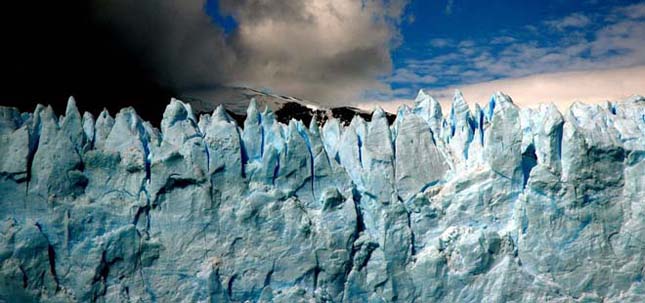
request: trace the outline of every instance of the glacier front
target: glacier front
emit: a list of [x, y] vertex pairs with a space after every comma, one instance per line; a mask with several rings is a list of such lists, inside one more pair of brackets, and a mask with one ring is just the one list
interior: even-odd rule
[[444, 115], [438, 102], [421, 90], [412, 107], [402, 106], [391, 126], [382, 110], [375, 110], [369, 122], [357, 116], [346, 126], [332, 118], [320, 127], [314, 119], [309, 126], [294, 120], [286, 124], [278, 123], [274, 114], [251, 101], [244, 124], [239, 126], [220, 106], [212, 114], [196, 117], [190, 105], [174, 99], [167, 107], [159, 130], [141, 119], [132, 108], [123, 109], [113, 118], [106, 110], [94, 118], [90, 113], [80, 114], [72, 98], [63, 116], [57, 117], [51, 107], [38, 106], [33, 113], [21, 113], [14, 108], [0, 107], [0, 301], [21, 302], [644, 302], [645, 292], [645, 97], [635, 97], [621, 102], [590, 105], [575, 102], [563, 116], [553, 104], [519, 109], [506, 94], [495, 93], [487, 105], [471, 108], [457, 91], [449, 114]]

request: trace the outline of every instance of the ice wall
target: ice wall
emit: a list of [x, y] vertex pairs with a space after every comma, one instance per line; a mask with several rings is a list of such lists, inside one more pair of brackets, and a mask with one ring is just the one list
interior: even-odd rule
[[438, 102], [421, 91], [412, 108], [402, 107], [391, 127], [382, 110], [377, 109], [369, 123], [357, 116], [347, 128], [332, 119], [323, 126], [292, 121], [287, 125], [277, 122], [273, 113], [250, 104], [244, 125], [237, 125], [222, 108], [196, 118], [189, 105], [172, 99], [158, 130], [139, 118], [132, 108], [123, 109], [114, 117], [104, 111], [96, 118], [87, 112], [82, 117], [71, 98], [64, 116], [57, 117], [50, 107], [39, 106], [33, 113], [21, 113], [12, 108], [0, 107], [0, 299], [5, 301], [82, 302], [468, 302], [645, 302], [645, 97], [636, 97], [622, 102], [597, 105], [575, 104], [563, 115], [552, 105], [520, 110], [508, 96], [497, 92], [485, 106], [471, 110], [460, 93], [456, 93], [450, 113], [444, 116]]

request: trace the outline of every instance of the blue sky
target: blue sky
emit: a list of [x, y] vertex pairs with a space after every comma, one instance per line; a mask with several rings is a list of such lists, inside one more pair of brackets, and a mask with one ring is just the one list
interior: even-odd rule
[[392, 52], [394, 67], [393, 75], [383, 78], [392, 86], [394, 98], [408, 98], [420, 88], [437, 90], [502, 79], [509, 79], [547, 73], [611, 69], [645, 64], [645, 58], [643, 50], [645, 35], [645, 6], [637, 1], [568, 1], [558, 0], [536, 1], [509, 1], [505, 0], [475, 1], [448, 0], [444, 1], [412, 1], [407, 8], [400, 27], [401, 39], [400, 46]]
[[[402, 43], [392, 54], [395, 69], [394, 74], [389, 80], [393, 89], [398, 90], [400, 95], [409, 95], [409, 90], [441, 88], [548, 72], [627, 66], [635, 62], [602, 64], [613, 58], [632, 55], [629, 46], [616, 46], [594, 52], [591, 43], [597, 41], [599, 32], [608, 27], [625, 21], [625, 8], [639, 1], [507, 1], [503, 0], [481, 1], [411, 1], [401, 24]], [[535, 62], [548, 56], [554, 61]], [[634, 36], [624, 38], [645, 39], [645, 36]], [[645, 64], [645, 58], [639, 57], [637, 61]], [[635, 20], [642, 22], [644, 15]]]
[[592, 102], [644, 93], [645, 59], [645, 3], [641, 1], [590, 0], [576, 1], [555, 0], [529, 1], [496, 0], [482, 1], [443, 0], [437, 1], [413, 0], [364, 0], [357, 9], [356, 1], [326, 0], [275, 1], [243, 0], [207, 0], [205, 10], [212, 23], [219, 28], [232, 51], [238, 67], [242, 64], [251, 71], [229, 82], [311, 99], [353, 101], [370, 105], [376, 103], [395, 106], [404, 100], [413, 99], [419, 89], [426, 89], [443, 101], [448, 100], [454, 88], [460, 88], [478, 102], [495, 89], [510, 91], [525, 103], [548, 101], [569, 103], [576, 99]]

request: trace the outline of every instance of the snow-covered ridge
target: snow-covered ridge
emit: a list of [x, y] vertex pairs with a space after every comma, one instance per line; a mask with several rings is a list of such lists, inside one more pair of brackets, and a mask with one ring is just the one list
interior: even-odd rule
[[[257, 107], [261, 109], [267, 109], [274, 113], [275, 120], [283, 123], [288, 124], [291, 119], [302, 120], [307, 126], [312, 119], [316, 119], [321, 124], [331, 118], [336, 118], [342, 125], [348, 125], [354, 116], [359, 115], [368, 120], [371, 116], [372, 112], [349, 106], [332, 107], [322, 106], [318, 103], [314, 101], [305, 100], [293, 97], [273, 94], [255, 89], [243, 87], [220, 87], [217, 89], [207, 91], [203, 93], [196, 92], [194, 97], [182, 97], [182, 100], [189, 104], [193, 109], [194, 113], [212, 113], [218, 106], [223, 105], [227, 112], [242, 126], [246, 116], [247, 109], [251, 102], [255, 102]], [[395, 116], [390, 113], [386, 113], [390, 122]]]
[[217, 89], [209, 90], [202, 92], [194, 92], [191, 97], [181, 97], [181, 99], [192, 106], [196, 112], [212, 112], [218, 105], [222, 105], [229, 111], [238, 115], [244, 114], [251, 100], [254, 99], [261, 108], [267, 107], [274, 112], [278, 111], [287, 104], [294, 103], [313, 111], [326, 109], [317, 102], [289, 96], [285, 96], [246, 87], [218, 87]]
[[64, 115], [58, 118], [50, 107], [38, 106], [33, 114], [0, 106], [0, 213], [4, 222], [0, 248], [0, 297], [56, 301], [244, 301], [289, 302], [304, 300], [343, 302], [450, 302], [639, 301], [644, 300], [645, 210], [645, 97], [600, 105], [575, 104], [563, 115], [552, 105], [520, 110], [505, 94], [495, 93], [488, 104], [470, 109], [460, 93], [456, 93], [450, 113], [444, 115], [437, 101], [420, 91], [413, 107], [401, 107], [392, 126], [382, 110], [375, 110], [369, 123], [356, 116], [346, 128], [334, 118], [321, 125], [292, 120], [287, 124], [277, 122], [273, 113], [251, 102], [244, 125], [239, 125], [219, 106], [211, 115], [194, 116], [191, 106], [175, 99], [167, 107], [159, 130], [139, 118], [132, 108], [123, 109], [114, 117], [104, 111], [97, 117], [79, 113], [72, 98]]

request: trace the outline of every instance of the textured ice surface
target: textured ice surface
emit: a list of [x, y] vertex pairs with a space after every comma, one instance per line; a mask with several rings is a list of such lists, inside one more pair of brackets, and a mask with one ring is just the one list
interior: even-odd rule
[[496, 93], [487, 105], [470, 107], [458, 92], [450, 112], [444, 116], [438, 102], [421, 91], [412, 108], [402, 107], [395, 122], [390, 126], [383, 111], [377, 109], [369, 123], [357, 116], [347, 127], [333, 119], [320, 126], [313, 120], [309, 126], [297, 121], [278, 123], [274, 114], [251, 103], [245, 124], [239, 125], [221, 108], [197, 118], [189, 106], [175, 99], [167, 106], [159, 131], [140, 119], [130, 107], [112, 116], [108, 113], [80, 115], [72, 98], [64, 115], [58, 118], [51, 108], [40, 106], [31, 114], [0, 106], [0, 301], [20, 302], [440, 302], [645, 302], [645, 99], [641, 97], [599, 105], [575, 104], [563, 115], [552, 105], [520, 110], [505, 94]]

